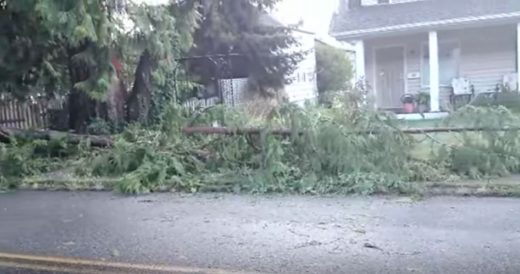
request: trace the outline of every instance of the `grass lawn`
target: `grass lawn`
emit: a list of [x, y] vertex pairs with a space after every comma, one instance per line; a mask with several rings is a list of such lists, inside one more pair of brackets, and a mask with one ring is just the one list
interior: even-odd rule
[[[417, 142], [416, 146], [412, 150], [412, 155], [416, 158], [420, 159], [427, 160], [432, 156], [432, 151], [436, 151], [444, 144], [452, 146], [460, 143], [460, 133], [452, 133], [447, 132], [443, 133], [419, 134], [412, 135]], [[400, 121], [402, 129], [411, 128], [433, 128], [443, 126], [444, 119], [427, 119], [425, 120], [413, 120], [409, 121], [405, 120]]]
[[427, 120], [409, 120], [411, 121], [404, 120], [400, 121], [402, 128], [429, 128], [436, 127], [441, 125], [443, 121], [443, 119], [429, 119]]
[[432, 156], [432, 152], [437, 150], [444, 144], [452, 146], [460, 143], [460, 133], [433, 133], [431, 134], [423, 134], [413, 135], [413, 137], [417, 142], [416, 146], [412, 149], [412, 156], [418, 159], [428, 160]]

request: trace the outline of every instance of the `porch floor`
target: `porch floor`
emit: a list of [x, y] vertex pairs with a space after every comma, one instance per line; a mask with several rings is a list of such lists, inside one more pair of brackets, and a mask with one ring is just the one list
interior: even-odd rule
[[415, 121], [423, 120], [440, 119], [445, 118], [449, 116], [449, 112], [433, 112], [429, 113], [417, 113], [401, 114], [397, 114], [397, 118], [400, 120]]

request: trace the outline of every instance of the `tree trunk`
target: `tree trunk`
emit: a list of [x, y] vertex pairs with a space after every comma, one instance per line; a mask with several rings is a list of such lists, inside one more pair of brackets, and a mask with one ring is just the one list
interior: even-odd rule
[[118, 76], [114, 75], [111, 80], [111, 84], [107, 95], [106, 110], [108, 119], [115, 125], [119, 125], [125, 121], [125, 115], [126, 93], [126, 89], [124, 84]]
[[152, 63], [151, 57], [149, 52], [146, 49], [141, 56], [135, 73], [135, 81], [130, 95], [127, 102], [127, 120], [130, 122], [136, 122], [147, 123], [149, 120], [149, 115], [151, 104], [151, 85]]
[[68, 144], [78, 144], [82, 141], [89, 141], [92, 147], [110, 147], [113, 145], [113, 141], [110, 136], [101, 136], [87, 135], [73, 134], [56, 131], [38, 130], [25, 130], [10, 128], [6, 128], [0, 127], [0, 142], [6, 143], [10, 142], [12, 138], [17, 138], [33, 140], [37, 139], [46, 140], [57, 139], [61, 139], [65, 140]]
[[69, 128], [73, 130], [78, 133], [86, 133], [88, 125], [92, 118], [96, 116], [96, 105], [95, 101], [82, 91], [76, 90], [78, 89], [73, 89], [69, 96]]
[[75, 88], [74, 85], [89, 78], [91, 73], [90, 68], [86, 66], [75, 63], [72, 60], [73, 56], [83, 51], [88, 47], [88, 42], [86, 44], [74, 49], [69, 49], [68, 53], [69, 55], [69, 69], [71, 85], [71, 89], [68, 100], [69, 120], [69, 129], [71, 129], [78, 133], [84, 133], [87, 131], [87, 127], [92, 117], [94, 117], [96, 113], [96, 102], [84, 92]]

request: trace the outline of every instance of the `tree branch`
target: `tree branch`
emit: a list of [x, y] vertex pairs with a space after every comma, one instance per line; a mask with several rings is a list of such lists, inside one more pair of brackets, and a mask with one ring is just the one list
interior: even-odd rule
[[108, 136], [100, 136], [90, 135], [74, 134], [56, 131], [42, 130], [26, 130], [10, 128], [0, 127], [0, 142], [7, 143], [11, 142], [12, 138], [18, 138], [35, 140], [39, 139], [44, 140], [60, 139], [64, 139], [67, 143], [74, 144], [78, 144], [81, 142], [86, 141], [90, 142], [91, 146], [98, 147], [111, 147], [113, 144], [113, 140]]

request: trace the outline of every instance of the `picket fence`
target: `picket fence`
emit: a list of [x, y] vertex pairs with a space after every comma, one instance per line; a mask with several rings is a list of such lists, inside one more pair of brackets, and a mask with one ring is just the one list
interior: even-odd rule
[[0, 127], [24, 129], [44, 129], [48, 128], [48, 114], [47, 101], [44, 99], [37, 99], [24, 101], [20, 101], [15, 99], [5, 99], [0, 101]]

